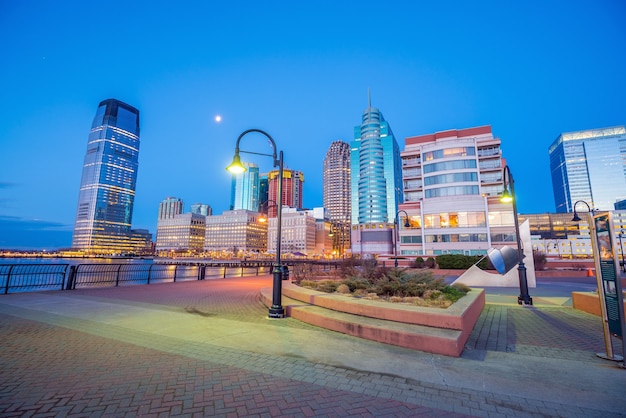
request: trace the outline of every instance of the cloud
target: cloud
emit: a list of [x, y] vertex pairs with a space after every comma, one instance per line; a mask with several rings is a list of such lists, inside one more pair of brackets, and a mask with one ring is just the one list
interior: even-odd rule
[[57, 222], [35, 219], [28, 219], [12, 216], [4, 216], [0, 215], [0, 249], [33, 250], [50, 250], [71, 247], [71, 242], [72, 230], [71, 226]]

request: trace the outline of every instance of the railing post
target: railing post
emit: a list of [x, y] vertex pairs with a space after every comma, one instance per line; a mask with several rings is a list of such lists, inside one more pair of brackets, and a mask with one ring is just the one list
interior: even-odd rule
[[68, 275], [68, 279], [65, 290], [71, 290], [74, 288], [77, 266], [72, 265], [70, 268]]
[[153, 268], [154, 264], [151, 264], [149, 267], [147, 280], [147, 284], [150, 284], [151, 274], [152, 266]]
[[227, 267], [225, 264], [224, 269], [223, 278], [226, 278], [226, 273]]
[[178, 264], [175, 264], [174, 273], [173, 281], [175, 284], [177, 275]]
[[8, 271], [7, 275], [7, 279], [4, 293], [7, 294], [8, 294], [9, 285], [11, 277], [11, 272], [13, 268], [16, 265], [11, 265], [11, 266]]
[[120, 271], [122, 266], [123, 265], [119, 264], [116, 275], [116, 287], [120, 286], [119, 285], [119, 281]]
[[199, 266], [198, 276], [199, 274], [198, 280], [205, 280], [206, 267], [205, 265], [201, 265], [202, 266]]

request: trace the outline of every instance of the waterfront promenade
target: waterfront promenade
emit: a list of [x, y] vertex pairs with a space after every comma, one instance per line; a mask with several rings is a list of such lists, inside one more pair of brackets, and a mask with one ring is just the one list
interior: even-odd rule
[[271, 286], [271, 276], [264, 276], [106, 288], [22, 293], [0, 295], [0, 416], [268, 416], [376, 416], [599, 417], [626, 416], [626, 372], [615, 363], [598, 358], [595, 353], [605, 351], [600, 318], [572, 309], [568, 294], [573, 290], [594, 290], [593, 280], [558, 280], [531, 290], [535, 307], [517, 306], [517, 289], [488, 289], [486, 306], [460, 358], [445, 357], [372, 342], [310, 326], [293, 319], [270, 320], [259, 296], [260, 289]]

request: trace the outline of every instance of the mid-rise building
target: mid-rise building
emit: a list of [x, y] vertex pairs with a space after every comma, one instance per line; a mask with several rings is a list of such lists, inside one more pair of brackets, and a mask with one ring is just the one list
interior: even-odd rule
[[337, 255], [341, 256], [345, 254], [345, 250], [350, 247], [351, 203], [350, 147], [348, 143], [341, 141], [334, 141], [329, 148], [323, 163], [323, 205], [327, 212], [331, 225], [333, 248]]
[[231, 198], [230, 210], [246, 209], [244, 210], [258, 211], [259, 203], [260, 182], [259, 167], [255, 163], [241, 162], [247, 168], [244, 172], [232, 175]]
[[206, 231], [204, 245], [205, 251], [211, 253], [215, 256], [230, 254], [236, 256], [244, 255], [248, 253], [265, 253], [267, 249], [267, 232], [268, 228], [267, 223], [260, 212], [241, 209], [239, 210], [224, 211], [221, 215], [214, 215], [206, 217]]
[[137, 177], [140, 133], [139, 110], [114, 98], [100, 102], [93, 121], [88, 139], [86, 155], [84, 161], [72, 243], [72, 248], [91, 254], [103, 254], [136, 253], [144, 248], [148, 243], [137, 241], [131, 230], [132, 217]]
[[[404, 192], [404, 203], [400, 205], [399, 231], [395, 234], [399, 242], [395, 250], [399, 255], [422, 256], [456, 253], [470, 255], [486, 254], [487, 249], [505, 244], [515, 246], [516, 242], [512, 204], [501, 203], [500, 198], [504, 189], [502, 152], [500, 139], [494, 137], [490, 125], [473, 128], [446, 131], [406, 138], [402, 157]], [[408, 217], [409, 227], [404, 226]]]
[[[302, 209], [303, 196], [304, 176], [303, 172], [287, 169], [283, 169], [282, 202], [282, 206], [298, 209]], [[279, 170], [273, 170], [268, 173], [268, 198], [266, 202], [274, 203], [267, 206], [268, 216], [272, 218], [277, 216], [277, 203], [279, 202], [278, 189], [278, 184]]]
[[616, 202], [626, 198], [626, 127], [622, 126], [564, 133], [558, 136], [549, 148], [551, 173], [556, 213], [573, 212], [575, 203], [580, 200], [585, 201], [591, 208], [603, 210], [614, 210]]
[[399, 204], [403, 202], [402, 171], [399, 147], [388, 123], [378, 109], [371, 106], [371, 100], [368, 100], [368, 106], [363, 113], [361, 124], [354, 129], [354, 139], [351, 144], [350, 153], [351, 165], [351, 221], [352, 225], [351, 238], [352, 252], [363, 255], [386, 254], [391, 251], [393, 243], [393, 228]]
[[194, 213], [206, 216], [211, 216], [212, 214], [212, 209], [210, 205], [206, 204], [198, 203], [197, 203], [190, 205], [191, 213]]
[[205, 235], [206, 216], [194, 213], [175, 214], [176, 215], [158, 220], [157, 227], [156, 252], [160, 255], [167, 255], [171, 253], [192, 255], [203, 252]]
[[168, 197], [159, 204], [158, 220], [169, 219], [173, 218], [178, 215], [184, 213], [184, 204], [183, 200], [175, 197]]
[[[312, 212], [299, 210], [295, 208], [284, 207], [282, 211], [281, 240], [281, 253], [285, 255], [314, 255], [316, 251], [316, 220]], [[269, 222], [267, 238], [267, 252], [276, 254], [277, 236], [277, 217], [269, 218]]]

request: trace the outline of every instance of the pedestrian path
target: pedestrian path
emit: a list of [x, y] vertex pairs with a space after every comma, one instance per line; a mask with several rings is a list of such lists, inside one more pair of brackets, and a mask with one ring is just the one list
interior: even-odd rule
[[615, 393], [626, 386], [626, 371], [596, 356], [595, 351], [602, 348], [602, 331], [597, 318], [562, 306], [525, 308], [513, 305], [488, 303], [461, 358], [440, 356], [367, 341], [321, 329], [290, 319], [270, 320], [259, 298], [260, 288], [271, 287], [272, 279], [268, 276], [61, 292], [11, 294], [0, 297], [0, 416], [429, 416], [624, 416], [626, 398]]

